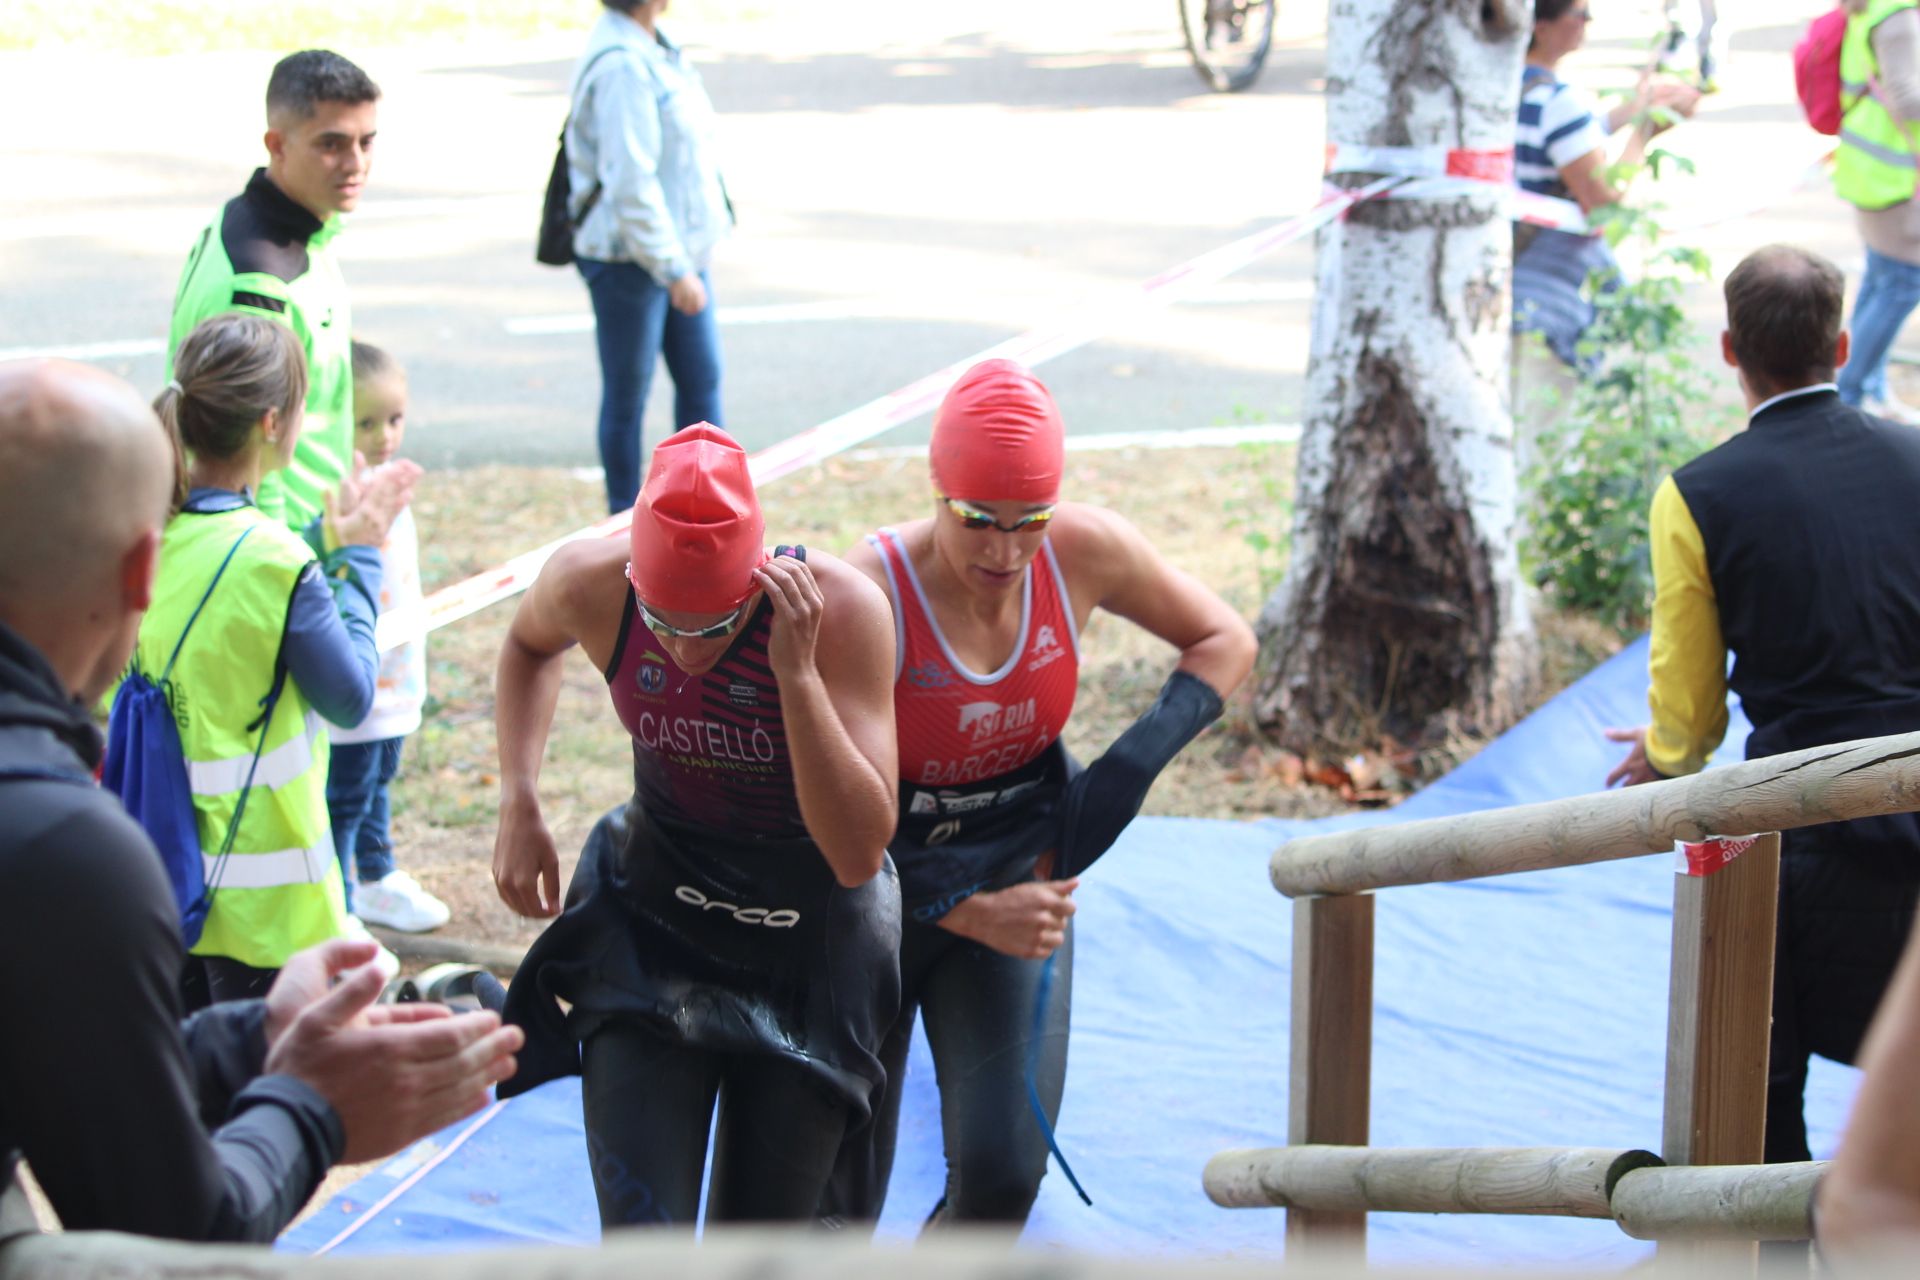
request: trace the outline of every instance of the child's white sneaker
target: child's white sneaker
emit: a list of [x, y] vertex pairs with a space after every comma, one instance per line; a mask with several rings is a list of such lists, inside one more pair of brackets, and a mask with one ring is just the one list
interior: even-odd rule
[[407, 872], [395, 870], [378, 881], [356, 885], [354, 892], [354, 913], [367, 922], [407, 933], [423, 932], [439, 928], [450, 920], [450, 910], [446, 904], [428, 892]]

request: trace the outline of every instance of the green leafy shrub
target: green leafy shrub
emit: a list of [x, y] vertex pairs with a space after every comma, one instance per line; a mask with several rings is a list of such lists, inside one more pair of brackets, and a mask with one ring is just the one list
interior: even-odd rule
[[[1653, 587], [1647, 518], [1654, 489], [1673, 469], [1700, 453], [1711, 441], [1710, 376], [1693, 354], [1699, 335], [1681, 306], [1687, 283], [1711, 276], [1706, 253], [1693, 247], [1658, 247], [1662, 229], [1654, 211], [1617, 205], [1598, 212], [1595, 221], [1612, 245], [1635, 241], [1646, 248], [1639, 276], [1610, 283], [1597, 271], [1586, 288], [1597, 314], [1581, 345], [1600, 363], [1574, 388], [1558, 422], [1540, 432], [1537, 465], [1523, 478], [1530, 508], [1523, 555], [1533, 580], [1557, 607], [1585, 612], [1624, 634], [1642, 630], [1649, 619]], [[1685, 163], [1656, 150], [1646, 165], [1655, 177], [1662, 162]]]

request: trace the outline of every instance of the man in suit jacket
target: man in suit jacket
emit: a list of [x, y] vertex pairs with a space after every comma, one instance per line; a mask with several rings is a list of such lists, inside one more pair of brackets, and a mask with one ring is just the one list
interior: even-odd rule
[[[1750, 254], [1724, 281], [1728, 318], [1721, 349], [1736, 372], [1750, 413], [1748, 429], [1682, 467], [1660, 485], [1651, 504], [1651, 550], [1655, 582], [1649, 726], [1608, 734], [1633, 746], [1606, 782], [1636, 783], [1700, 770], [1725, 733], [1727, 688], [1737, 691], [1753, 728], [1748, 758], [1920, 729], [1920, 431], [1870, 416], [1840, 402], [1833, 377], [1848, 356], [1843, 276], [1830, 262], [1801, 249], [1776, 244]], [[1810, 1159], [1801, 1104], [1810, 1053], [1850, 1064], [1900, 957], [1920, 889], [1920, 819], [1898, 814], [1784, 832], [1765, 1143], [1768, 1162]]]

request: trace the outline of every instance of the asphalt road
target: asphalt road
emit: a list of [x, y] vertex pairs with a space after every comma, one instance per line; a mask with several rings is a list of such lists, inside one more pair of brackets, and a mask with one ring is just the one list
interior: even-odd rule
[[[955, 8], [860, 1], [708, 27], [693, 0], [663, 23], [694, 49], [722, 118], [722, 150], [741, 225], [713, 268], [725, 344], [727, 424], [755, 448], [812, 425], [1030, 327], [1091, 309], [1115, 312], [1140, 282], [1313, 202], [1323, 142], [1321, 39], [1306, 5], [1283, 5], [1280, 39], [1256, 89], [1230, 98], [1206, 93], [1181, 52], [1173, 0], [1109, 0], [1100, 7], [987, 0]], [[431, 467], [497, 462], [591, 465], [598, 379], [581, 282], [531, 260], [531, 242], [577, 37], [515, 45], [345, 49], [384, 85], [379, 156], [370, 193], [341, 243], [359, 334], [388, 346], [410, 367], [415, 398], [408, 451]], [[0, 358], [41, 350], [78, 354], [155, 388], [174, 279], [196, 231], [261, 158], [259, 99], [276, 51], [143, 59], [54, 54], [0, 55]], [[1075, 432], [1166, 430], [1300, 418], [1313, 255], [1305, 242], [1282, 250], [1186, 304], [1117, 320], [1112, 335], [1045, 368]], [[1684, 206], [1770, 205], [1698, 233], [1722, 262], [1768, 239], [1797, 239], [1852, 262], [1851, 225], [1825, 192], [1791, 187], [1820, 142], [1799, 121], [1786, 54], [1806, 15], [1785, 0], [1740, 5], [1725, 91], [1674, 143], [1701, 158], [1702, 174], [1673, 193]], [[1623, 2], [1602, 13], [1579, 74], [1616, 85], [1638, 60], [1653, 5]], [[667, 415], [664, 375], [649, 416], [651, 440]], [[879, 443], [924, 439], [924, 420]], [[1715, 298], [1699, 290], [1700, 315], [1713, 319]]]

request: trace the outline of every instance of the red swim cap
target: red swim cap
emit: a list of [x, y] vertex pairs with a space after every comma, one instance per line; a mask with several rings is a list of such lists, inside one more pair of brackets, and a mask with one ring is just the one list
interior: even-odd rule
[[747, 455], [740, 445], [721, 429], [702, 422], [666, 437], [656, 448], [643, 489], [633, 514], [629, 579], [642, 600], [653, 608], [692, 613], [723, 613], [736, 607], [756, 588], [751, 572], [766, 561], [763, 518], [749, 473]]
[[993, 359], [972, 366], [949, 391], [937, 412], [929, 451], [933, 478], [945, 496], [988, 502], [1052, 503], [1058, 499], [1064, 462], [1063, 424], [1050, 392], [1027, 368], [1011, 360]]

